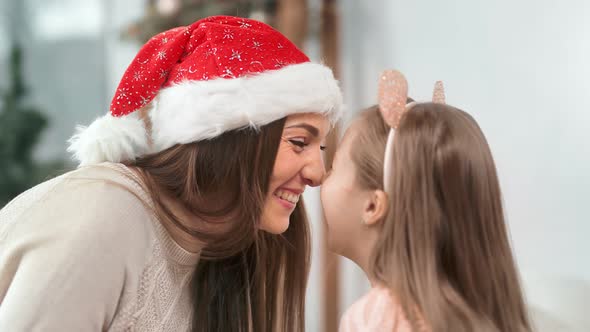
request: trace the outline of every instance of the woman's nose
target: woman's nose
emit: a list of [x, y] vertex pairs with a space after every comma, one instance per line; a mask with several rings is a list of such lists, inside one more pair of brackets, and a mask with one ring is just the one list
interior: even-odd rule
[[324, 163], [321, 152], [319, 150], [318, 153], [311, 159], [307, 163], [302, 170], [302, 176], [306, 185], [308, 185], [312, 187], [319, 186], [324, 178], [326, 172]]

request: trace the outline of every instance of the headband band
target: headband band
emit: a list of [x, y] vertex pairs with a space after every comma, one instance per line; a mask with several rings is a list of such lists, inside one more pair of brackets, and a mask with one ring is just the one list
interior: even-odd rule
[[[406, 104], [408, 96], [408, 86], [407, 81], [401, 72], [394, 70], [387, 70], [382, 73], [379, 82], [378, 92], [379, 108], [385, 122], [389, 125], [390, 129], [385, 149], [384, 166], [384, 188], [385, 192], [390, 193], [392, 189], [390, 187], [391, 183], [390, 179], [391, 175], [393, 154], [392, 150], [395, 130], [398, 127], [403, 114], [411, 109], [411, 108], [418, 103], [414, 102]], [[434, 88], [432, 102], [441, 104], [445, 104], [445, 98], [444, 87], [442, 81], [437, 81]]]

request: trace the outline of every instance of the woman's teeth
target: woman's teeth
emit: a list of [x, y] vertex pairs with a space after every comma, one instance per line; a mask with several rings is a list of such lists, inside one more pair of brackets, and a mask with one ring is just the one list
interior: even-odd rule
[[295, 204], [297, 204], [299, 200], [299, 197], [300, 195], [295, 194], [291, 192], [282, 190], [278, 189], [280, 190], [275, 191], [274, 195], [282, 199], [292, 203]]

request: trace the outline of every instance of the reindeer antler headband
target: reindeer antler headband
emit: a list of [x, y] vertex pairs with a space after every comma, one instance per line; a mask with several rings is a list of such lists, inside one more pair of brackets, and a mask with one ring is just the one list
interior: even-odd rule
[[[390, 193], [390, 179], [392, 166], [392, 152], [394, 133], [399, 124], [401, 118], [403, 114], [411, 109], [417, 103], [413, 102], [406, 105], [408, 94], [408, 85], [406, 80], [401, 72], [394, 70], [387, 70], [383, 72], [379, 81], [378, 95], [379, 103], [379, 108], [384, 120], [391, 128], [389, 133], [385, 150], [384, 167], [384, 188], [386, 192]], [[443, 83], [440, 81], [436, 81], [434, 89], [432, 102], [436, 103], [445, 104], [445, 97]]]

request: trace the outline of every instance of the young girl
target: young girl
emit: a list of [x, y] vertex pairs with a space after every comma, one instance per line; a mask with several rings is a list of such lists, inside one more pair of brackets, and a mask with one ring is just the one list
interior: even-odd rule
[[384, 331], [531, 331], [505, 224], [498, 178], [489, 147], [478, 125], [470, 115], [456, 108], [444, 104], [442, 84], [438, 83], [433, 103], [407, 103], [407, 85], [401, 73], [388, 71], [381, 77], [379, 105], [363, 112], [348, 129], [336, 154], [332, 169], [322, 187], [322, 200], [328, 225], [330, 246], [333, 251], [354, 261], [365, 271], [373, 286], [371, 291], [349, 308], [342, 318], [340, 331]]

